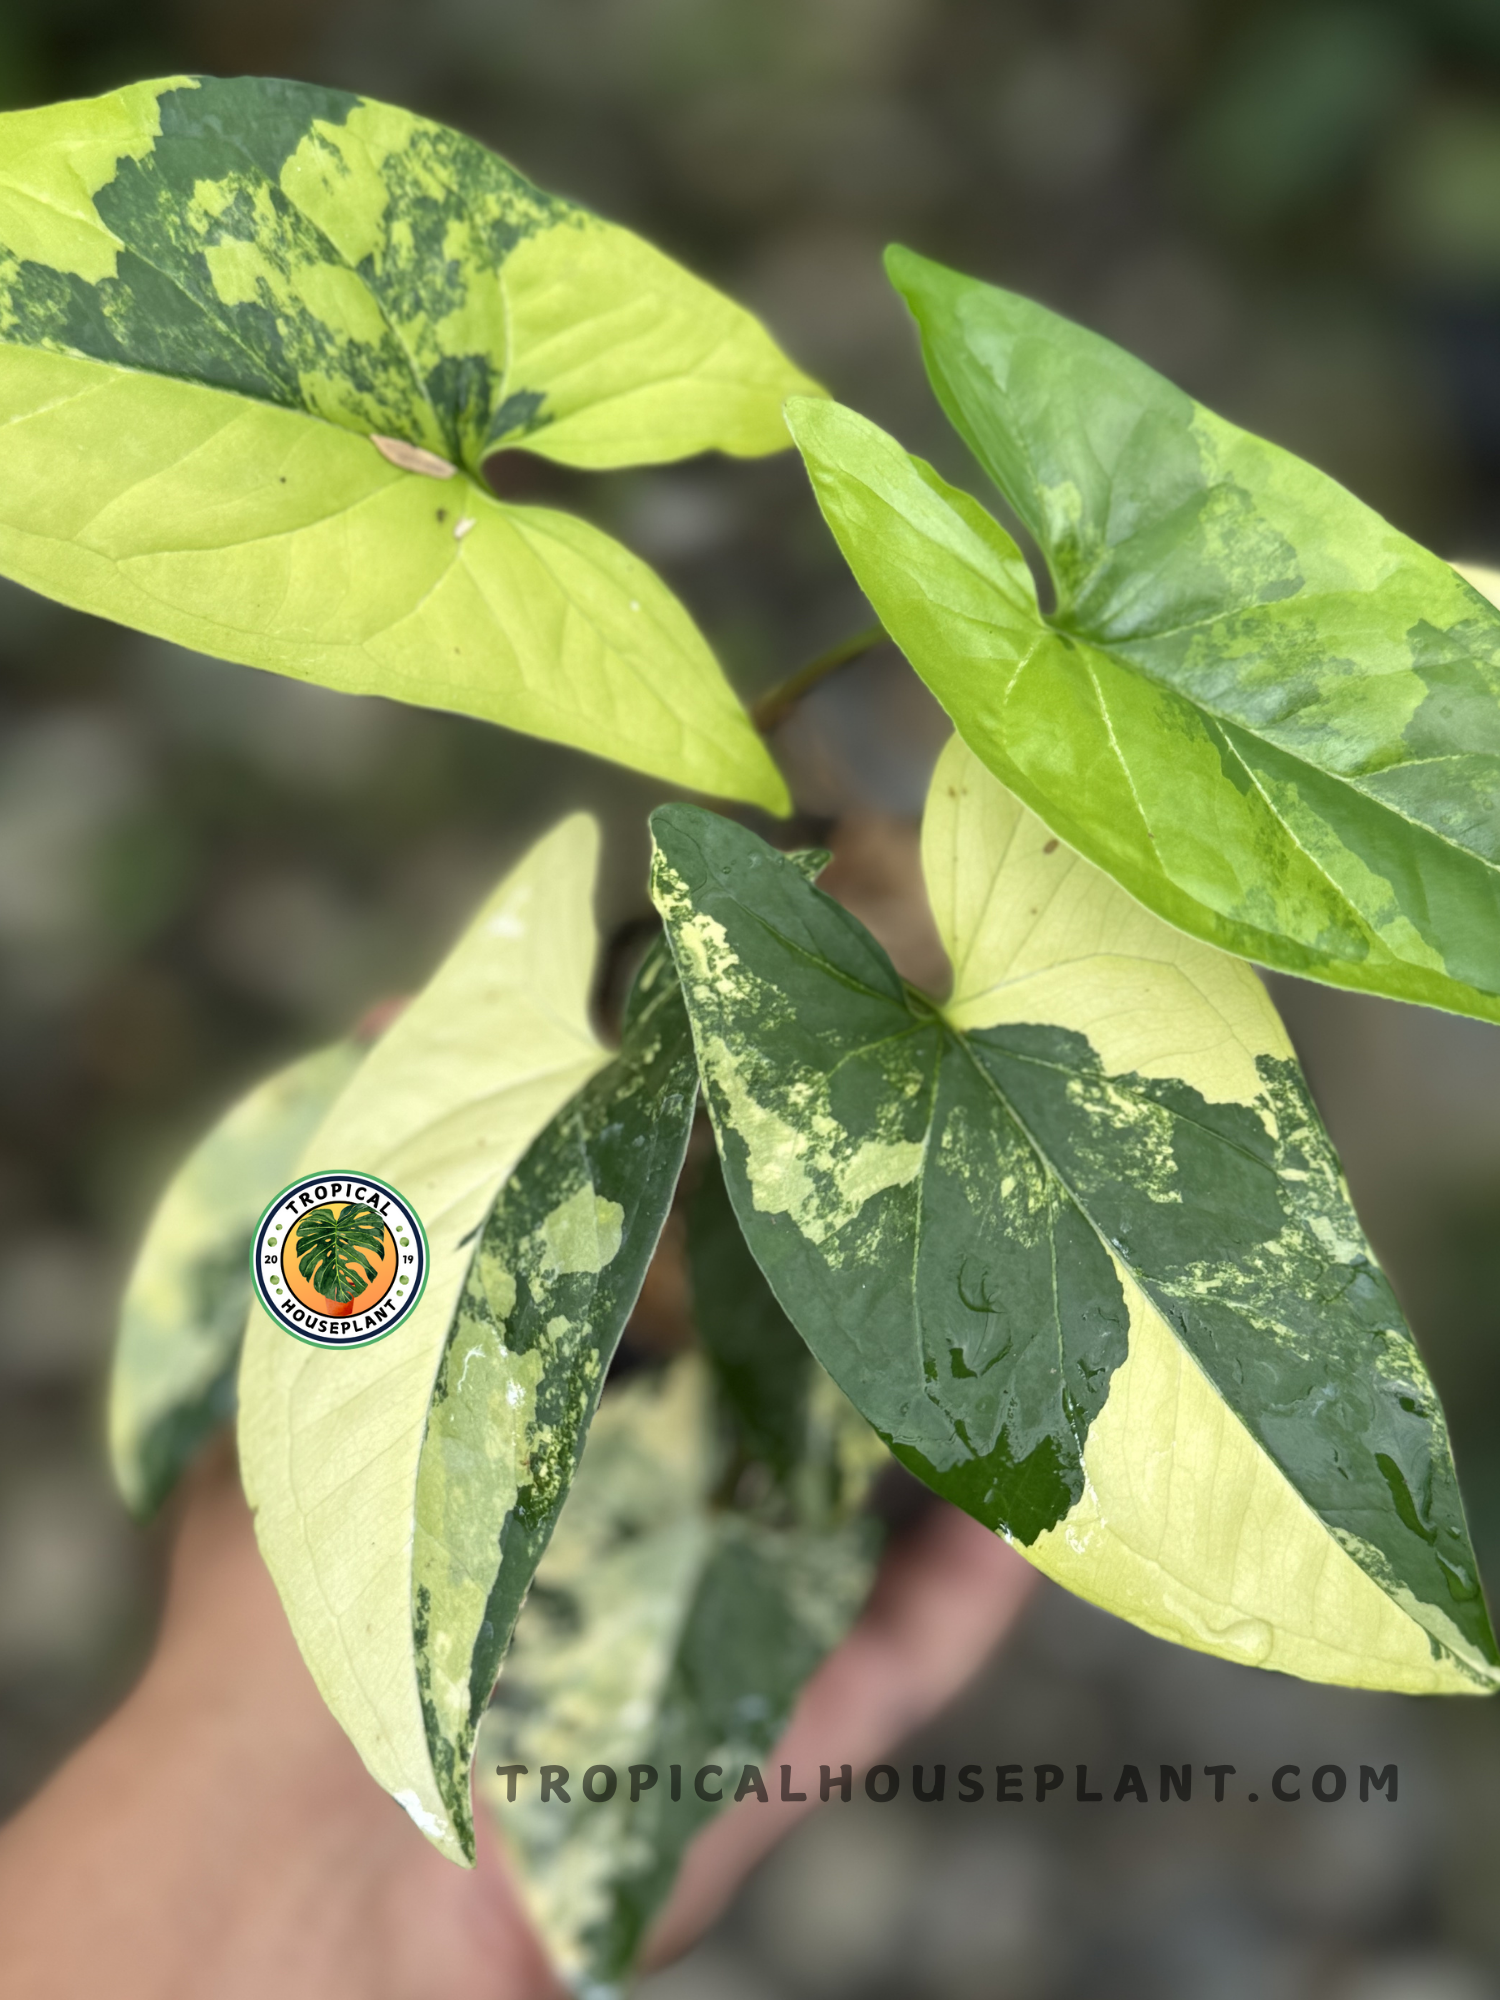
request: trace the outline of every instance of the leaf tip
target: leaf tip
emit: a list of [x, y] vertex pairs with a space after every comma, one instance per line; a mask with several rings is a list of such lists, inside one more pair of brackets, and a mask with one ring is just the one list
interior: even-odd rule
[[883, 264], [887, 278], [894, 289], [906, 296], [910, 286], [929, 261], [903, 244], [893, 242], [887, 245], [883, 254]]
[[721, 795], [761, 809], [779, 820], [788, 817], [793, 809], [791, 794], [782, 773], [760, 737], [754, 733], [747, 716], [746, 721], [752, 731], [753, 757], [748, 753], [739, 760], [732, 785], [726, 785]]
[[416, 1827], [443, 1856], [461, 1868], [470, 1869], [476, 1865], [476, 1846], [472, 1820], [467, 1812], [455, 1817], [441, 1810], [430, 1810], [425, 1806], [415, 1788], [403, 1788], [389, 1793], [395, 1802], [403, 1809]]
[[783, 405], [783, 419], [794, 444], [802, 449], [803, 435], [809, 425], [815, 423], [819, 408], [836, 407], [831, 398], [816, 398], [800, 394], [787, 398]]

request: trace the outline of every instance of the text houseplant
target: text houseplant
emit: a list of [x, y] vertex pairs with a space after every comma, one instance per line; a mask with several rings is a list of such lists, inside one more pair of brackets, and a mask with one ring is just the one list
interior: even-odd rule
[[[1162, 1635], [1231, 1658], [1361, 1687], [1486, 1692], [1500, 1674], [1437, 1400], [1356, 1218], [1284, 1033], [1248, 961], [1494, 1020], [1500, 1012], [1500, 616], [1474, 587], [1305, 464], [1221, 421], [1108, 343], [1022, 300], [900, 251], [890, 257], [945, 409], [1036, 545], [1056, 602], [1045, 612], [1019, 548], [985, 510], [799, 374], [751, 318], [636, 238], [538, 189], [472, 141], [400, 110], [299, 84], [178, 78], [0, 120], [0, 569], [50, 595], [237, 662], [475, 715], [626, 763], [673, 786], [780, 813], [787, 789], [690, 618], [644, 563], [577, 517], [497, 500], [482, 467], [502, 447], [589, 469], [799, 445], [825, 516], [882, 622], [955, 721], [923, 825], [925, 881], [954, 976], [946, 994], [909, 987], [865, 928], [816, 886], [820, 855], [782, 853], [739, 820], [677, 802], [653, 816], [658, 939], [609, 1033], [592, 1018], [594, 829], [565, 820], [507, 874], [433, 979], [377, 1041], [313, 1053], [237, 1105], [179, 1169], [152, 1223], [126, 1296], [110, 1422], [121, 1489], [146, 1513], [237, 1402], [241, 1463], [262, 1549], [312, 1673], [373, 1774], [455, 1861], [473, 1858], [473, 1792], [505, 1829], [557, 1962], [581, 1985], [624, 1979], [687, 1841], [720, 1801], [665, 1786], [570, 1817], [504, 1798], [503, 1766], [755, 1767], [869, 1588], [876, 1531], [860, 1502], [889, 1452], [1072, 1589]], [[418, 1308], [391, 1340], [341, 1353], [299, 1346], [247, 1303], [246, 1251], [258, 1212], [291, 1175], [343, 1163], [396, 1184], [426, 1222], [432, 1269]], [[684, 1189], [699, 1352], [599, 1396], [678, 1188], [701, 1091], [717, 1142]]]

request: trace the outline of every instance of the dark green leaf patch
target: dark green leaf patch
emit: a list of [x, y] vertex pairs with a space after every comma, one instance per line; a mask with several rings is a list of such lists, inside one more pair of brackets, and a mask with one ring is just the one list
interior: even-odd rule
[[218, 388], [362, 430], [405, 437], [475, 469], [503, 435], [537, 427], [540, 399], [504, 379], [503, 303], [494, 276], [521, 238], [581, 214], [537, 189], [487, 149], [455, 132], [337, 91], [271, 80], [204, 78], [136, 96], [136, 157], [124, 151], [93, 199], [98, 221], [118, 245], [112, 270], [96, 276], [11, 254], [0, 263], [0, 309], [5, 339]]
[[709, 1161], [688, 1210], [688, 1253], [695, 1321], [718, 1387], [730, 1414], [730, 1428], [737, 1454], [768, 1466], [779, 1481], [787, 1481], [803, 1454], [808, 1417], [808, 1392], [813, 1364], [809, 1350], [771, 1292], [743, 1238], [716, 1157]]

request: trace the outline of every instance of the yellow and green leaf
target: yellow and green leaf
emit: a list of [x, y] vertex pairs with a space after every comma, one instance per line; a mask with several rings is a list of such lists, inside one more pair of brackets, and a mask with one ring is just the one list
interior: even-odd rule
[[668, 460], [708, 449], [756, 455], [782, 446], [781, 401], [813, 389], [750, 316], [632, 234], [539, 190], [476, 141], [396, 108], [310, 85], [253, 79], [176, 78], [0, 118], [0, 570], [54, 597], [221, 657], [346, 689], [464, 712], [577, 746], [694, 788], [784, 808], [783, 784], [693, 622], [653, 572], [605, 534], [562, 512], [500, 503], [482, 478], [487, 455], [516, 445], [571, 466], [601, 468]]
[[1300, 975], [1500, 1021], [1500, 612], [1463, 578], [1302, 460], [1225, 422], [1112, 344], [1019, 297], [894, 249], [887, 267], [919, 322], [930, 376], [947, 413], [1040, 548], [1057, 596], [1045, 616], [1021, 551], [990, 514], [861, 417], [831, 405], [794, 401], [788, 414], [827, 520], [882, 621], [984, 762], [1062, 837], [1168, 921], [1224, 949]]
[[1438, 1403], [1388, 1285], [1372, 1258], [1283, 1030], [1249, 967], [1165, 925], [1054, 836], [956, 740], [938, 764], [924, 834], [924, 864], [956, 983], [945, 1005], [907, 988], [864, 927], [755, 836], [701, 810], [671, 806], [655, 814], [655, 891], [676, 954], [731, 1197], [747, 1239], [779, 1300], [829, 1373], [907, 1465], [1070, 1587], [1155, 1632], [1226, 1657], [1346, 1684], [1424, 1691], [1488, 1690], [1500, 1675]]
[[249, 1258], [255, 1227], [268, 1199], [289, 1179], [302, 1147], [359, 1063], [363, 1051], [347, 1041], [307, 1057], [262, 1082], [224, 1116], [181, 1165], [157, 1204], [126, 1287], [112, 1369], [109, 1412], [110, 1449], [117, 1484], [131, 1510], [143, 1519], [155, 1512], [206, 1439], [234, 1414], [235, 1374], [250, 1297]]

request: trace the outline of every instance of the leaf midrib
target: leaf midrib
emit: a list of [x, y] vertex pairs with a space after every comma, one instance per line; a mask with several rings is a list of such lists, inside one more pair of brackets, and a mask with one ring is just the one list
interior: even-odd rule
[[[369, 434], [302, 408], [247, 395], [238, 389], [126, 365], [71, 349], [45, 348], [0, 337], [0, 352], [9, 347], [24, 353], [51, 353], [102, 372], [102, 380], [6, 419], [11, 423], [26, 422], [107, 391], [110, 379], [120, 376], [177, 383], [204, 394], [222, 396], [253, 409], [268, 409], [292, 421], [303, 421], [339, 435], [368, 442]], [[573, 616], [589, 629], [600, 652], [628, 671], [643, 695], [653, 699], [662, 715], [676, 728], [678, 742], [688, 742], [691, 732], [678, 709], [665, 701], [649, 675], [645, 662], [624, 653], [612, 642], [576, 591], [565, 588], [548, 558], [539, 556]], [[506, 502], [462, 467], [469, 503], [492, 511], [526, 541], [548, 540], [547, 526], [552, 520], [579, 521], [583, 519], [557, 509]], [[258, 535], [236, 535], [232, 543], [218, 545], [228, 549], [273, 542], [359, 511], [405, 479], [424, 477], [390, 466], [390, 476], [341, 507], [321, 511], [307, 521], [269, 529]], [[454, 543], [438, 575], [422, 594], [400, 613], [402, 621], [416, 616], [468, 557], [464, 542]], [[136, 489], [132, 485], [108, 497], [81, 526], [85, 530], [107, 507], [118, 504]], [[203, 554], [208, 550], [161, 548], [154, 555]], [[596, 528], [595, 533], [639, 562], [632, 550]], [[81, 534], [51, 539], [81, 540]]]
[[[1327, 879], [1325, 867], [1310, 854], [1265, 791], [1258, 772], [1251, 769], [1233, 739], [1244, 738], [1323, 781], [1341, 786], [1373, 811], [1388, 814], [1416, 836], [1423, 836], [1500, 876], [1500, 859], [1491, 859], [1445, 831], [1411, 815], [1395, 803], [1370, 792], [1355, 778], [1314, 762], [1303, 752], [1283, 745], [1242, 720], [1227, 715], [1211, 703], [1154, 674], [1134, 660], [1086, 635], [1069, 633], [1081, 647], [1098, 653], [1157, 691], [1181, 702], [1187, 709], [1217, 726], [1224, 734], [1268, 808], [1288, 838]], [[1134, 794], [1135, 786], [1130, 767], [1116, 745], [1112, 723], [1101, 693], [1100, 705], [1120, 767]], [[1334, 882], [1335, 891], [1364, 927], [1376, 929], [1368, 915]], [[1408, 768], [1406, 761], [1382, 767], [1383, 771]]]
[[[845, 1051], [825, 1074], [831, 1078], [843, 1064], [911, 1034], [933, 1031], [938, 1052], [929, 1083], [918, 1184], [924, 1185], [935, 1121], [936, 1097], [945, 1041], [958, 1047], [1042, 1165], [1047, 1176], [1082, 1215], [1109, 1257], [1118, 1255], [1082, 1201], [995, 1080], [990, 1077], [974, 1055], [966, 1033], [953, 1027], [945, 1018], [938, 1003], [916, 988], [907, 986], [903, 994], [909, 1024]], [[776, 942], [819, 973], [899, 1012], [904, 1002], [869, 985], [790, 938], [758, 910], [735, 895], [736, 906]], [[921, 1250], [923, 1202], [919, 1198], [914, 1226], [910, 1296], [915, 1371], [924, 1397], [942, 1411], [945, 1421], [952, 1422], [951, 1413], [933, 1397], [923, 1366], [922, 1321], [916, 1279]], [[920, 1002], [925, 1019], [910, 1005], [913, 997]]]

